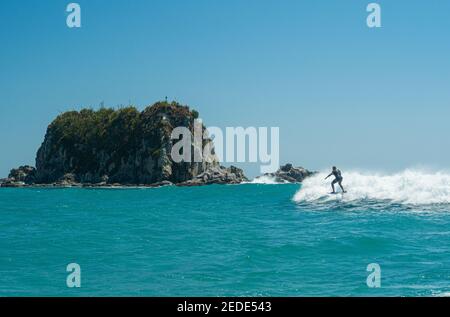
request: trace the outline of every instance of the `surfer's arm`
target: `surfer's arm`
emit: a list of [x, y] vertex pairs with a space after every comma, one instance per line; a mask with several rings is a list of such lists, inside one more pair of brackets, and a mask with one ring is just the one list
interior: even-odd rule
[[329, 178], [332, 174], [331, 172], [325, 179], [325, 180]]

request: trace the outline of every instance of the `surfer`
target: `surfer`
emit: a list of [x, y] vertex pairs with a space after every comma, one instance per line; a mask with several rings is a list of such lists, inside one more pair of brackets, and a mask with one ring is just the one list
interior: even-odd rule
[[331, 184], [333, 191], [333, 195], [335, 192], [336, 194], [334, 185], [337, 183], [338, 183], [341, 188], [343, 193], [347, 192], [343, 188], [342, 184], [343, 178], [341, 174], [341, 171], [334, 166], [332, 167], [332, 171], [325, 179], [325, 180], [329, 178], [330, 176], [334, 175], [335, 179], [334, 179]]

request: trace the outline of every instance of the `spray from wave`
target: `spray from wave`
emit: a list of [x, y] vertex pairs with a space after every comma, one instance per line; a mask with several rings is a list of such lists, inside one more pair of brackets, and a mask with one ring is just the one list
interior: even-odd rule
[[[450, 174], [443, 172], [428, 172], [416, 170], [406, 170], [402, 172], [389, 175], [364, 173], [352, 171], [343, 173], [343, 185], [347, 193], [334, 195], [330, 195], [331, 188], [330, 184], [332, 177], [325, 181], [326, 173], [319, 173], [303, 181], [301, 189], [295, 195], [293, 200], [297, 202], [324, 202], [340, 200], [344, 201], [372, 200], [389, 201], [395, 203], [418, 205], [443, 204], [450, 204]], [[336, 183], [336, 191], [340, 191], [339, 187]]]
[[276, 185], [281, 184], [275, 178], [270, 176], [265, 175], [256, 178], [249, 182], [247, 183], [254, 184], [261, 184], [272, 185]]

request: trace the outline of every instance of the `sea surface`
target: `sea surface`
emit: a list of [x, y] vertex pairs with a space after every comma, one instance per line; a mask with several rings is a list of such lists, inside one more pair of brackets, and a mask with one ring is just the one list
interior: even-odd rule
[[[348, 194], [329, 195], [329, 183], [323, 181], [322, 173], [302, 184], [271, 184], [270, 180], [238, 185], [217, 185], [187, 188], [177, 187], [121, 189], [46, 189], [36, 188], [0, 189], [0, 296], [287, 296], [444, 296], [450, 293], [450, 175], [438, 173], [417, 175], [413, 170], [393, 175], [364, 175], [356, 172], [343, 175]], [[81, 288], [69, 288], [66, 283], [68, 263], [78, 263], [81, 269]], [[381, 269], [380, 288], [369, 288], [367, 265], [377, 263]]]

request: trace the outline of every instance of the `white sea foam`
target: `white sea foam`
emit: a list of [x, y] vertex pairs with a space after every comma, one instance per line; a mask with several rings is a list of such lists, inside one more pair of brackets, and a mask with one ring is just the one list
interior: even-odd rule
[[269, 176], [265, 175], [256, 178], [249, 182], [249, 183], [254, 184], [271, 184], [269, 185], [277, 184], [281, 184], [274, 179], [276, 178]]
[[[402, 172], [388, 175], [388, 174], [367, 173], [352, 171], [344, 171], [343, 176], [343, 185], [347, 193], [334, 195], [329, 195], [331, 188], [330, 184], [332, 177], [325, 181], [326, 173], [320, 173], [306, 179], [303, 183], [301, 188], [295, 195], [293, 200], [297, 202], [323, 202], [335, 200], [352, 201], [368, 199], [371, 200], [386, 200], [397, 203], [421, 205], [428, 204], [450, 204], [450, 173], [444, 172], [428, 172], [408, 169]], [[336, 184], [336, 190], [340, 191], [340, 187]]]

